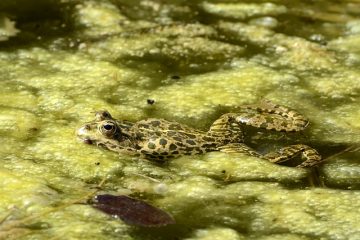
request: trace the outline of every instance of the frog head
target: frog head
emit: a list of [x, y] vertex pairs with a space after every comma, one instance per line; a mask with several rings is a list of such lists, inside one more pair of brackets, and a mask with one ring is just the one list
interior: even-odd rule
[[86, 123], [77, 129], [76, 133], [79, 139], [88, 144], [101, 145], [105, 145], [106, 147], [110, 147], [107, 145], [117, 145], [121, 139], [121, 130], [116, 121], [112, 117], [108, 111], [103, 110], [95, 112], [95, 118], [93, 121]]

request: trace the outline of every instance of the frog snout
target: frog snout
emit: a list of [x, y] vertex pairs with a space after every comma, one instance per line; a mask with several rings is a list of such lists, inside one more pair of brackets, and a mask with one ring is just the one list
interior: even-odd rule
[[77, 137], [84, 141], [88, 138], [88, 128], [87, 126], [83, 126], [81, 127], [78, 129], [77, 129], [76, 133]]

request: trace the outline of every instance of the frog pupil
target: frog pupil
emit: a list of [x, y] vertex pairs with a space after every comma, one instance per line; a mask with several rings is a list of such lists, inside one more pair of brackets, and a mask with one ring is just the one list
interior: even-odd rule
[[107, 124], [103, 126], [105, 130], [111, 130], [113, 127], [113, 125]]

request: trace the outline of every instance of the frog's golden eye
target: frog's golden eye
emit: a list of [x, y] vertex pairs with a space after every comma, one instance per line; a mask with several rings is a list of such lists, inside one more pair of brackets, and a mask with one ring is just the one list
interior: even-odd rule
[[117, 129], [116, 124], [112, 122], [106, 121], [101, 124], [99, 129], [101, 133], [109, 137], [114, 135], [116, 133]]

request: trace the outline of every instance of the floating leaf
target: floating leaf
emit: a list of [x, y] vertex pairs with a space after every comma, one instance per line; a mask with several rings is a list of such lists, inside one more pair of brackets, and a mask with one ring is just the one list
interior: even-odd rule
[[108, 194], [103, 195], [99, 195], [95, 196], [95, 201], [92, 206], [95, 208], [115, 217], [122, 219], [125, 223], [145, 227], [157, 227], [164, 226], [170, 224], [174, 224], [175, 220], [167, 213], [162, 210], [151, 205], [143, 201], [126, 196], [122, 195], [120, 196], [116, 196]]

